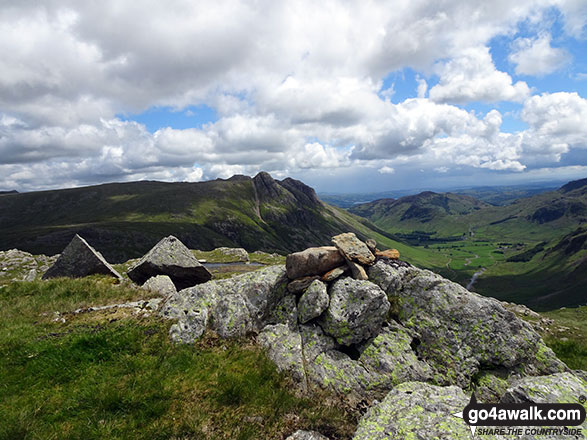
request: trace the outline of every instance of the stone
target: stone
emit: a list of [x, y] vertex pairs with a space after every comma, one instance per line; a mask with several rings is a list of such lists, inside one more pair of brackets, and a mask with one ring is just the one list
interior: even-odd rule
[[429, 271], [380, 260], [368, 270], [370, 279], [385, 291], [391, 304], [391, 314], [420, 341], [416, 349], [418, 357], [426, 361], [435, 371], [434, 382], [445, 385], [458, 385], [464, 388], [469, 386], [474, 375], [479, 372], [481, 367], [489, 365], [493, 368], [502, 368], [512, 373], [521, 371], [526, 374], [541, 375], [565, 371], [567, 367], [556, 358], [550, 349], [545, 346], [540, 337], [529, 325], [504, 308], [498, 300], [471, 293], [463, 287]]
[[295, 295], [291, 294], [284, 297], [279, 301], [271, 312], [268, 321], [269, 324], [285, 324], [292, 328], [297, 327], [298, 321], [298, 314]]
[[313, 281], [321, 279], [319, 275], [315, 275], [313, 276], [308, 276], [297, 279], [290, 282], [287, 287], [288, 291], [293, 294], [299, 294], [305, 291], [310, 285]]
[[325, 311], [329, 304], [329, 297], [327, 291], [327, 286], [322, 282], [318, 280], [314, 280], [301, 297], [297, 305], [299, 322], [303, 324], [321, 315]]
[[328, 308], [320, 318], [319, 322], [325, 333], [335, 338], [339, 344], [348, 345], [361, 342], [377, 334], [380, 330], [389, 310], [390, 305], [386, 295], [377, 285], [367, 281], [359, 281], [346, 277], [335, 281], [329, 288], [330, 302]]
[[285, 439], [288, 440], [329, 440], [328, 438], [319, 433], [315, 431], [311, 431], [299, 430], [294, 433]]
[[158, 294], [165, 297], [172, 294], [176, 293], [177, 291], [172, 281], [168, 276], [164, 275], [158, 275], [148, 279], [143, 285], [142, 288]]
[[332, 242], [344, 257], [348, 260], [364, 265], [372, 265], [375, 261], [375, 257], [366, 244], [357, 238], [355, 234], [350, 232], [337, 235], [332, 238]]
[[348, 259], [347, 264], [351, 271], [352, 275], [352, 277], [356, 280], [368, 280], [368, 276], [365, 270], [361, 265], [349, 260]]
[[441, 387], [420, 382], [406, 382], [399, 385], [388, 393], [381, 403], [372, 406], [364, 415], [359, 422], [353, 440], [394, 440], [417, 439], [467, 439], [472, 438], [470, 429], [461, 418], [453, 417], [454, 413], [462, 412], [469, 400], [461, 388], [454, 386]]
[[374, 254], [377, 252], [377, 244], [376, 240], [370, 238], [365, 241], [365, 243], [371, 252]]
[[71, 277], [76, 278], [83, 277], [94, 274], [102, 274], [112, 276], [122, 281], [122, 276], [104, 259], [102, 255], [91, 246], [80, 236], [76, 234], [69, 244], [68, 244], [54, 264], [44, 273], [42, 279], [47, 279], [59, 277]]
[[211, 311], [211, 328], [224, 338], [244, 336], [249, 332], [253, 330], [252, 320], [245, 301], [241, 294], [236, 293], [231, 295], [226, 295], [222, 297]]
[[24, 279], [25, 282], [31, 282], [35, 280], [37, 276], [37, 271], [35, 268], [31, 268]]
[[337, 267], [342, 265], [345, 261], [343, 257], [334, 246], [317, 247], [309, 248], [303, 251], [290, 254], [286, 256], [286, 269], [288, 278], [293, 280], [307, 276], [317, 275], [321, 275]]
[[279, 371], [289, 373], [298, 382], [302, 385], [302, 388], [305, 392], [307, 380], [304, 368], [304, 363], [302, 351], [302, 340], [299, 332], [292, 330], [286, 324], [267, 325], [257, 337], [257, 341], [266, 351], [268, 356], [275, 364]]
[[381, 251], [377, 251], [375, 254], [376, 257], [379, 258], [395, 259], [399, 259], [400, 257], [399, 251], [395, 249], [386, 249], [388, 250]]
[[220, 247], [213, 250], [220, 253], [229, 258], [222, 262], [226, 263], [231, 262], [241, 262], [246, 263], [250, 262], [249, 255], [247, 251], [243, 248], [238, 248]]
[[192, 310], [188, 311], [184, 319], [175, 324], [172, 325], [169, 332], [171, 340], [176, 343], [190, 344], [202, 336], [206, 329], [208, 322], [208, 309], [199, 309], [197, 310]]
[[333, 281], [341, 276], [349, 270], [349, 265], [344, 265], [346, 266], [341, 266], [336, 268], [329, 271], [321, 277], [321, 281], [328, 283]]
[[[502, 403], [522, 403], [526, 402], [539, 403], [577, 403], [578, 396], [587, 396], [587, 381], [577, 376], [570, 372], [566, 372], [543, 376], [530, 376], [524, 377], [518, 380], [505, 392], [500, 401]], [[584, 427], [587, 428], [587, 421]]]
[[169, 276], [178, 290], [180, 290], [211, 280], [211, 273], [203, 266], [199, 262], [192, 253], [180, 240], [173, 236], [168, 236], [159, 242], [144, 256], [128, 270], [127, 274], [131, 280], [140, 285], [144, 283], [150, 278], [157, 275], [165, 275]]

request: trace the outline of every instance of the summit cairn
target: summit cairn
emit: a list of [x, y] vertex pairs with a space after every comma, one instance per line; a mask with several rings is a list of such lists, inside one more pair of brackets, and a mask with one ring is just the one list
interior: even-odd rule
[[128, 270], [127, 274], [131, 280], [141, 285], [152, 277], [159, 275], [166, 275], [170, 277], [178, 291], [211, 280], [211, 273], [204, 267], [184, 244], [180, 240], [173, 236], [168, 236], [160, 241], [144, 256], [132, 267]]
[[79, 278], [94, 274], [100, 274], [109, 275], [121, 280], [122, 276], [105, 260], [103, 256], [90, 245], [80, 236], [76, 234], [55, 262], [45, 273], [41, 279], [47, 279], [59, 277], [66, 277]]

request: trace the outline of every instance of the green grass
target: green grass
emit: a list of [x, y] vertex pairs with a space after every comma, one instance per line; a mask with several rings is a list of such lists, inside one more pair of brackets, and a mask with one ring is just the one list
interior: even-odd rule
[[554, 320], [555, 324], [551, 327], [550, 332], [544, 335], [545, 341], [553, 350], [561, 360], [563, 360], [571, 369], [578, 369], [587, 370], [587, 306], [573, 308], [567, 308], [541, 313], [545, 316]]
[[193, 345], [172, 345], [168, 337], [169, 322], [154, 317], [136, 318], [105, 313], [61, 314], [67, 322], [54, 321], [54, 311], [70, 311], [82, 307], [137, 299], [146, 292], [117, 284], [101, 276], [77, 280], [58, 279], [46, 282], [14, 283], [0, 290], [0, 439], [161, 439], [264, 439], [281, 438], [297, 429], [316, 429], [337, 438], [350, 438], [357, 418], [339, 405], [326, 403], [328, 396], [298, 397], [292, 393], [292, 386], [275, 368], [260, 349], [248, 339], [220, 340], [210, 334]]

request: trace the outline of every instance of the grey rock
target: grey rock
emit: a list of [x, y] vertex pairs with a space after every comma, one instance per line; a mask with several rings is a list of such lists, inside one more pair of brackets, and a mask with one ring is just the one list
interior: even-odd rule
[[69, 244], [68, 244], [54, 264], [46, 271], [42, 278], [47, 279], [58, 277], [70, 277], [77, 278], [95, 274], [102, 274], [112, 276], [120, 280], [122, 279], [121, 275], [104, 259], [102, 255], [89, 245], [83, 238], [76, 234]]
[[350, 232], [337, 235], [332, 238], [332, 242], [346, 259], [365, 265], [372, 265], [375, 261], [375, 257], [366, 244], [357, 238], [355, 234]]
[[371, 407], [361, 419], [352, 440], [377, 440], [438, 439], [447, 440], [472, 438], [470, 430], [463, 420], [452, 415], [463, 410], [470, 400], [458, 386], [442, 387], [419, 382], [406, 382], [399, 385], [388, 393], [382, 402]]
[[211, 311], [211, 328], [224, 338], [243, 336], [253, 330], [252, 320], [244, 299], [240, 294], [224, 295]]
[[352, 359], [346, 354], [337, 350], [330, 350], [321, 353], [311, 362], [307, 362], [308, 378], [313, 382], [324, 388], [330, 389], [337, 393], [344, 395], [351, 400], [360, 399], [367, 396], [372, 384], [375, 382], [373, 375], [360, 363]]
[[567, 367], [555, 357], [551, 350], [546, 347], [537, 333], [526, 323], [504, 308], [499, 301], [469, 292], [463, 287], [429, 271], [409, 266], [394, 265], [381, 260], [369, 269], [369, 278], [386, 291], [391, 305], [391, 311], [405, 327], [417, 335], [421, 343], [417, 348], [417, 354], [436, 370], [435, 381], [442, 384], [454, 384], [464, 387], [469, 386], [472, 376], [478, 372], [481, 365], [497, 368], [502, 367], [510, 371], [520, 371], [526, 374], [546, 374], [565, 371]]
[[275, 307], [271, 313], [267, 323], [274, 324], [285, 324], [292, 328], [297, 326], [298, 318], [298, 314], [296, 302], [296, 296], [292, 294], [284, 297], [277, 303]]
[[299, 332], [291, 329], [285, 324], [267, 325], [257, 337], [257, 342], [266, 349], [268, 357], [275, 363], [279, 371], [286, 372], [290, 374], [296, 381], [300, 383], [302, 389], [306, 391], [306, 385], [307, 381], [304, 366], [304, 361], [302, 351], [302, 340]]
[[157, 293], [162, 296], [167, 296], [173, 294], [177, 292], [175, 286], [172, 281], [168, 276], [164, 275], [159, 275], [152, 277], [143, 284], [142, 288], [149, 291]]
[[577, 403], [579, 396], [587, 396], [587, 381], [569, 372], [565, 372], [544, 376], [530, 376], [524, 377], [515, 382], [512, 387], [508, 388], [506, 392], [501, 399], [500, 403], [522, 403], [526, 402], [539, 403]]
[[29, 282], [31, 282], [35, 280], [37, 276], [37, 271], [35, 268], [31, 268], [24, 279], [24, 281]]
[[349, 270], [349, 265], [344, 265], [346, 266], [341, 266], [331, 270], [325, 274], [321, 277], [321, 281], [328, 283], [333, 281], [341, 276]]
[[211, 279], [211, 273], [203, 266], [199, 262], [192, 253], [180, 240], [173, 236], [168, 236], [159, 242], [144, 256], [128, 270], [127, 274], [131, 280], [141, 285], [150, 278], [157, 275], [165, 275], [169, 276], [178, 290], [181, 290], [207, 281]]
[[227, 262], [240, 262], [247, 263], [250, 261], [248, 252], [243, 248], [239, 248], [219, 247], [214, 250], [217, 251], [228, 257], [230, 257], [230, 261], [224, 261]]
[[322, 282], [316, 279], [307, 289], [305, 293], [301, 297], [298, 303], [298, 316], [299, 322], [303, 324], [321, 315], [325, 311], [329, 304], [329, 296], [327, 292], [327, 286]]
[[313, 431], [298, 430], [293, 434], [286, 438], [286, 440], [329, 440], [328, 438], [317, 432]]
[[178, 343], [192, 343], [199, 338], [200, 338], [205, 331], [208, 323], [208, 310], [204, 308], [197, 310], [192, 310], [188, 311], [185, 317], [177, 323], [172, 325], [169, 332], [172, 341]]
[[340, 345], [348, 345], [364, 341], [379, 332], [389, 310], [390, 305], [385, 293], [376, 285], [367, 281], [358, 281], [347, 277], [335, 281], [329, 289], [330, 301], [328, 308], [320, 318], [320, 324], [326, 334], [334, 337]]
[[287, 286], [287, 288], [290, 293], [297, 294], [304, 292], [314, 281], [320, 279], [319, 274], [314, 276], [308, 276], [297, 279], [290, 282]]
[[347, 264], [351, 271], [353, 278], [357, 280], [368, 280], [368, 276], [364, 268], [359, 264], [349, 260], [348, 259]]
[[288, 279], [297, 279], [306, 276], [321, 275], [337, 267], [342, 265], [345, 261], [343, 257], [334, 246], [325, 246], [321, 247], [309, 248], [303, 251], [290, 254], [286, 256], [286, 267]]
[[302, 340], [304, 357], [306, 362], [309, 363], [313, 362], [321, 353], [334, 349], [338, 346], [332, 337], [325, 335], [321, 327], [315, 324], [299, 325], [299, 330]]

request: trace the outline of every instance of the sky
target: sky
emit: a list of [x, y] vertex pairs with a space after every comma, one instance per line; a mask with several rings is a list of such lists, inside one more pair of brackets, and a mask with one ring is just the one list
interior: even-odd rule
[[587, 177], [587, 0], [427, 0], [360, 1], [189, 0], [145, 1], [109, 0], [0, 0], [0, 190], [32, 191], [136, 180], [199, 181], [267, 171], [275, 178], [296, 177], [321, 192], [377, 192], [397, 189], [459, 187], [562, 181]]

